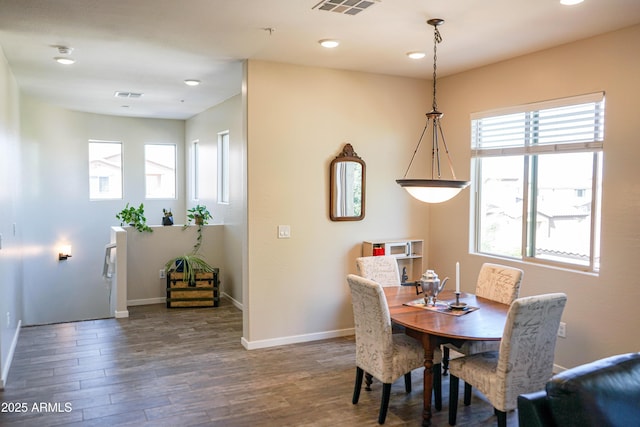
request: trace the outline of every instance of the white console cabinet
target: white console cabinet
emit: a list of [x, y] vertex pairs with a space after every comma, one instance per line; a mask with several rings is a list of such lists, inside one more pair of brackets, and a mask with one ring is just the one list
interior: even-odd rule
[[362, 256], [369, 256], [384, 255], [396, 257], [400, 275], [406, 267], [407, 281], [411, 282], [419, 280], [423, 272], [423, 259], [424, 241], [419, 239], [399, 239], [395, 240], [378, 240], [364, 241], [362, 248]]

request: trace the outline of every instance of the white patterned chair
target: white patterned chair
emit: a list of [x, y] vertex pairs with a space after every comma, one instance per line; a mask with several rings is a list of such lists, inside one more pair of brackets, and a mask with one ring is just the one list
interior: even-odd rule
[[450, 383], [449, 424], [455, 426], [458, 400], [459, 378], [481, 391], [492, 405], [497, 416], [499, 427], [506, 427], [506, 412], [517, 408], [517, 399], [520, 394], [529, 393], [543, 388], [552, 375], [557, 332], [567, 298], [564, 293], [554, 293], [516, 299], [511, 305], [498, 352], [488, 352], [461, 357], [450, 361]]
[[[477, 280], [475, 294], [480, 297], [492, 300], [509, 305], [518, 297], [524, 272], [519, 269], [502, 265], [490, 263], [484, 263], [481, 268]], [[466, 341], [461, 345], [447, 344], [443, 345], [443, 357], [444, 375], [447, 375], [450, 348], [455, 351], [464, 355], [468, 355], [480, 353], [488, 351], [499, 351], [500, 341]], [[465, 404], [468, 405], [471, 397], [471, 386], [465, 383], [465, 390], [464, 394]]]
[[[381, 284], [382, 287], [401, 286], [401, 281], [399, 275], [399, 270], [397, 262], [395, 258], [390, 256], [369, 256], [356, 258], [356, 267], [358, 275]], [[405, 331], [403, 327], [393, 324], [393, 333], [404, 333]], [[371, 383], [367, 381], [367, 387]]]
[[403, 334], [393, 334], [388, 305], [381, 284], [356, 275], [351, 274], [346, 277], [351, 293], [354, 316], [356, 345], [356, 377], [352, 403], [357, 404], [359, 399], [363, 376], [365, 371], [384, 384], [378, 420], [381, 425], [385, 422], [392, 383], [404, 375], [406, 392], [411, 392], [411, 371], [424, 366], [424, 352], [422, 344], [417, 340]]
[[401, 286], [401, 281], [397, 261], [395, 257], [389, 256], [370, 256], [366, 257], [360, 257], [356, 259], [356, 268], [359, 275], [381, 284], [383, 286]]
[[[396, 258], [391, 256], [369, 256], [356, 258], [356, 267], [357, 271], [360, 276], [379, 283], [382, 287], [397, 286], [401, 286], [401, 282], [398, 265]], [[442, 354], [439, 350], [437, 356], [437, 364], [434, 361], [433, 372], [434, 405], [436, 410], [441, 410], [442, 406], [442, 387], [441, 383], [442, 371], [441, 366]], [[393, 333], [405, 333], [405, 329], [400, 325], [392, 323], [392, 327]], [[371, 375], [366, 372], [365, 383], [365, 390], [371, 391]]]
[[478, 275], [475, 293], [478, 296], [505, 304], [510, 304], [518, 297], [523, 274], [522, 270], [512, 267], [496, 264], [488, 263], [484, 263]]

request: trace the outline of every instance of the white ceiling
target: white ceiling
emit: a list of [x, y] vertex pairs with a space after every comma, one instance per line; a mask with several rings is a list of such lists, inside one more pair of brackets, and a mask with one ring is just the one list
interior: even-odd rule
[[[640, 23], [640, 0], [587, 0], [577, 6], [561, 6], [558, 0], [380, 0], [359, 14], [353, 16], [313, 8], [321, 0], [0, 0], [0, 44], [22, 91], [69, 109], [97, 113], [129, 116], [186, 119], [240, 92], [242, 61], [247, 58], [404, 76], [430, 78], [432, 73], [433, 28], [425, 23], [428, 18], [442, 18], [446, 23], [439, 28], [444, 41], [438, 46], [438, 77], [450, 74]], [[72, 46], [76, 64], [69, 66], [58, 65], [52, 58], [58, 56], [57, 45]], [[341, 46], [332, 50], [321, 48], [316, 41], [326, 38], [341, 39]], [[145, 95], [137, 100], [114, 98], [115, 91], [140, 92]], [[424, 60], [409, 60], [405, 54], [417, 50], [427, 51]], [[189, 78], [201, 80], [201, 86], [187, 87], [182, 81]]]

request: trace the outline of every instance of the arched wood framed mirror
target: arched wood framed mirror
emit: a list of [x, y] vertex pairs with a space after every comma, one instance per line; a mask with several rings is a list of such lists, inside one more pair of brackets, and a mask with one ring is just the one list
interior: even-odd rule
[[351, 144], [347, 143], [340, 154], [330, 162], [330, 217], [332, 221], [358, 221], [363, 219], [365, 215], [365, 199], [366, 167], [365, 163], [355, 152]]

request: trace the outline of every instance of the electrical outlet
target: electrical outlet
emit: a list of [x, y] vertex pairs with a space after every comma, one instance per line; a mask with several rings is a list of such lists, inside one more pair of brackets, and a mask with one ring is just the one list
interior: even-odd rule
[[290, 226], [288, 225], [278, 225], [278, 238], [281, 239], [287, 239], [291, 237], [291, 233]]
[[165, 279], [166, 277], [166, 273], [165, 269], [161, 269], [160, 271], [159, 269], [159, 278], [161, 279]]
[[557, 335], [562, 338], [566, 338], [566, 323], [564, 322], [560, 322]]

